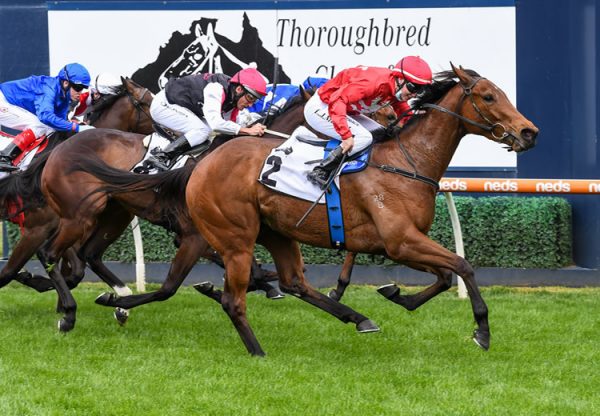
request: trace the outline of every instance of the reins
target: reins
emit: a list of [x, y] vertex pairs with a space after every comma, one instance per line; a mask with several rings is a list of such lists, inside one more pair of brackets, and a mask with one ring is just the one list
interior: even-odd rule
[[[486, 125], [470, 119], [439, 105], [428, 103], [421, 104], [413, 109], [408, 110], [403, 113], [392, 123], [386, 129], [391, 129], [395, 126], [407, 115], [412, 111], [422, 108], [431, 108], [455, 117], [464, 122], [472, 125], [490, 133], [496, 141], [500, 142], [510, 136], [514, 140], [517, 138], [511, 133], [499, 122], [494, 123], [485, 116], [475, 102], [472, 93], [473, 89], [477, 83], [484, 78], [479, 77], [474, 79], [470, 86], [465, 87], [460, 82], [458, 83], [463, 90], [463, 97], [469, 97], [472, 105], [478, 115], [488, 124]], [[396, 135], [396, 140], [399, 147], [405, 158], [413, 170], [412, 172], [388, 165], [382, 165], [368, 162], [368, 165], [379, 169], [385, 172], [397, 174], [412, 179], [426, 183], [434, 187], [437, 192], [439, 189], [439, 183], [431, 178], [418, 174], [416, 164], [399, 139], [399, 135]], [[502, 134], [496, 134], [496, 128], [501, 128]]]
[[144, 105], [149, 108], [150, 105], [142, 101], [145, 96], [150, 91], [146, 88], [144, 88], [143, 92], [139, 100], [131, 93], [126, 89], [127, 96], [128, 96], [132, 104], [137, 111], [136, 112], [137, 116], [136, 123], [131, 131], [137, 130], [141, 120], [141, 113], [144, 113], [151, 121], [152, 118], [149, 112], [145, 110]]
[[[485, 116], [475, 102], [472, 93], [473, 89], [477, 83], [484, 78], [479, 77], [475, 79], [470, 86], [466, 87], [459, 83], [459, 84], [463, 89], [463, 95], [469, 98], [473, 107], [477, 113], [488, 125], [483, 124], [463, 116], [448, 109], [435, 104], [424, 103], [419, 107], [431, 108], [453, 116], [464, 122], [479, 128], [490, 133], [496, 141], [500, 142], [510, 136], [514, 141], [515, 137], [514, 134], [508, 132], [508, 131], [504, 125], [498, 122], [494, 123]], [[499, 127], [503, 133], [499, 134], [496, 134], [496, 129]]]

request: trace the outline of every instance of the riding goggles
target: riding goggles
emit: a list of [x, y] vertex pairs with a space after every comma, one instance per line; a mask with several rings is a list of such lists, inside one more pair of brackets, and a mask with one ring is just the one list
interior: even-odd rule
[[417, 94], [423, 91], [425, 87], [425, 85], [412, 83], [407, 81], [405, 84], [408, 91], [413, 94]]
[[70, 88], [71, 88], [77, 92], [81, 92], [83, 89], [87, 88], [86, 86], [81, 84], [69, 83]]

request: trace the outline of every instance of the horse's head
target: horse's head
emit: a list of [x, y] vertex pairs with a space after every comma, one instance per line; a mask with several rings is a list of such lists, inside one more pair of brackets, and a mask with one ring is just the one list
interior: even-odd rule
[[451, 64], [453, 71], [459, 79], [459, 83], [466, 97], [463, 101], [461, 115], [474, 123], [464, 123], [468, 132], [484, 136], [491, 140], [507, 145], [509, 151], [521, 152], [534, 147], [539, 129], [519, 112], [509, 100], [504, 92], [489, 80], [471, 75], [461, 67], [456, 67]]
[[135, 106], [141, 106], [149, 108], [151, 104], [153, 99], [153, 95], [148, 88], [145, 88], [138, 84], [130, 78], [125, 78], [121, 77], [124, 86], [128, 96], [130, 96]]

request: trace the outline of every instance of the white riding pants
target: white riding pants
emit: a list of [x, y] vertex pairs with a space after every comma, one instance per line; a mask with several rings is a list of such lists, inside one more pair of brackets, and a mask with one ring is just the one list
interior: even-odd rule
[[28, 129], [32, 130], [36, 137], [50, 134], [56, 130], [42, 123], [36, 115], [18, 106], [9, 103], [0, 90], [0, 125], [10, 128], [22, 131]]
[[[312, 128], [329, 137], [341, 140], [340, 136], [335, 129], [332, 122], [329, 114], [328, 105], [322, 101], [316, 92], [305, 105], [304, 114], [306, 121]], [[382, 127], [378, 123], [366, 116], [359, 114], [357, 115], [348, 115], [347, 120], [349, 128], [354, 136], [354, 146], [348, 155], [353, 155], [361, 151], [370, 145], [373, 140], [372, 131]]]
[[172, 130], [183, 133], [191, 146], [196, 146], [206, 141], [212, 131], [208, 124], [188, 109], [179, 105], [169, 103], [164, 90], [161, 90], [153, 99], [150, 109], [150, 113], [154, 121]]

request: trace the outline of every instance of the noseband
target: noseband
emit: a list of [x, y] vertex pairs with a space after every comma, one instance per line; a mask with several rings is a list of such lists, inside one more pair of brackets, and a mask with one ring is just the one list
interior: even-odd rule
[[[512, 137], [511, 144], [516, 140], [516, 136], [508, 131], [504, 125], [498, 122], [492, 122], [480, 109], [475, 102], [473, 97], [472, 90], [479, 81], [486, 78], [479, 77], [474, 79], [470, 85], [465, 87], [460, 82], [459, 84], [463, 90], [463, 96], [461, 102], [463, 101], [465, 97], [469, 97], [472, 105], [477, 114], [488, 124], [486, 125], [467, 118], [448, 109], [435, 104], [425, 103], [419, 107], [431, 108], [445, 113], [454, 116], [462, 121], [477, 127], [491, 134], [495, 141], [501, 142], [508, 137]], [[497, 135], [498, 127], [502, 133]]]

